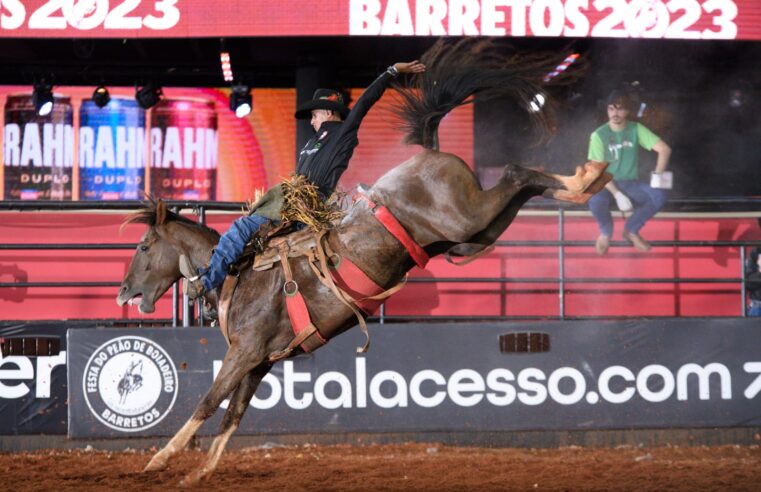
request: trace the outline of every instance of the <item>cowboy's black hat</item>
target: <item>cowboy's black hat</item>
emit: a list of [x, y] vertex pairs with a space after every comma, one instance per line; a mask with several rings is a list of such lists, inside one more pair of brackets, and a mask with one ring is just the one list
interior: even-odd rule
[[320, 88], [314, 92], [312, 100], [306, 102], [298, 106], [294, 116], [298, 119], [307, 119], [311, 118], [311, 110], [318, 109], [331, 110], [340, 114], [342, 119], [346, 118], [350, 111], [345, 104], [343, 95], [337, 91], [329, 89]]

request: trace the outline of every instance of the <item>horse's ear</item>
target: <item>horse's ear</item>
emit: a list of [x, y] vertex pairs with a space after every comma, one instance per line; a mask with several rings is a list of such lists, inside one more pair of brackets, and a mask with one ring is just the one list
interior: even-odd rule
[[162, 200], [158, 200], [156, 207], [156, 219], [155, 226], [163, 225], [166, 219], [167, 215], [166, 205]]

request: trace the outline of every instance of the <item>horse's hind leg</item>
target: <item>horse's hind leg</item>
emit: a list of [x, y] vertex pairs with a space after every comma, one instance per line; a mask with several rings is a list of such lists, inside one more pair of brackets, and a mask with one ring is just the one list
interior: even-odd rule
[[198, 405], [190, 418], [164, 448], [154, 455], [143, 471], [158, 471], [166, 468], [169, 459], [185, 448], [188, 443], [207, 419], [212, 416], [221, 403], [239, 384], [245, 375], [251, 368], [243, 359], [244, 354], [233, 345], [226, 355], [221, 369], [211, 388]]
[[550, 175], [554, 178], [562, 182], [564, 187], [560, 189], [549, 187], [542, 193], [544, 197], [581, 204], [585, 204], [593, 195], [601, 190], [612, 178], [611, 174], [603, 173], [608, 164], [602, 162], [590, 161], [584, 165], [576, 168], [576, 174], [572, 176]]
[[230, 437], [237, 429], [250, 401], [261, 381], [271, 368], [271, 364], [264, 362], [249, 372], [234, 391], [228, 408], [221, 423], [220, 432], [214, 440], [209, 450], [205, 463], [201, 468], [190, 474], [180, 483], [184, 486], [190, 486], [198, 484], [202, 480], [208, 479], [213, 473]]
[[604, 170], [608, 167], [608, 163], [593, 161], [589, 161], [581, 166], [577, 166], [573, 175], [564, 175], [547, 173], [514, 165], [509, 165], [505, 167], [505, 176], [509, 179], [517, 179], [518, 183], [521, 187], [526, 186], [550, 190], [562, 190], [573, 193], [579, 193], [583, 192], [589, 188], [604, 175]]
[[536, 192], [531, 191], [527, 189], [522, 189], [513, 195], [511, 200], [507, 204], [487, 226], [476, 234], [465, 244], [457, 245], [450, 250], [450, 253], [463, 256], [469, 256], [478, 252], [482, 249], [474, 245], [479, 244], [484, 247], [493, 244], [512, 222], [520, 209], [531, 197], [536, 196]]
[[498, 196], [497, 200], [491, 199], [481, 201], [479, 205], [482, 209], [479, 216], [492, 217], [491, 221], [464, 244], [453, 247], [449, 252], [455, 255], [469, 256], [476, 253], [488, 245], [493, 244], [512, 222], [520, 209], [530, 198], [542, 194], [549, 197], [579, 203], [585, 203], [585, 199], [597, 192], [610, 180], [610, 175], [603, 172], [608, 164], [591, 161], [582, 166], [577, 167], [574, 176], [565, 176], [545, 173], [513, 165], [506, 166], [502, 179], [492, 188], [483, 193], [487, 195]]

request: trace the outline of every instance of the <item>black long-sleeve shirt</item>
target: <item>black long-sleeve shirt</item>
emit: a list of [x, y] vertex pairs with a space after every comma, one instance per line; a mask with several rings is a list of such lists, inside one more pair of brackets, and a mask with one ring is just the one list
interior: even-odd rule
[[312, 183], [318, 187], [324, 198], [329, 197], [333, 192], [341, 176], [346, 169], [355, 148], [359, 143], [357, 135], [362, 120], [373, 105], [378, 101], [394, 77], [390, 72], [386, 71], [379, 76], [362, 94], [356, 102], [346, 119], [342, 122], [330, 121], [324, 122], [312, 138], [308, 141], [299, 154], [296, 172], [307, 177]]

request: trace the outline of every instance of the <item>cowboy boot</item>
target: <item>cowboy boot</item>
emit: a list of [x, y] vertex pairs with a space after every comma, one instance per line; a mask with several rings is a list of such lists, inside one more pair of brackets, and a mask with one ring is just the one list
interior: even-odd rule
[[185, 281], [183, 283], [183, 294], [187, 295], [191, 301], [203, 296], [204, 292], [204, 287], [200, 276], [187, 255], [181, 255], [179, 259], [179, 266], [181, 274], [185, 277]]
[[641, 251], [650, 251], [651, 247], [650, 243], [640, 236], [639, 234], [630, 232], [625, 229], [624, 230], [622, 235], [624, 240], [630, 243], [637, 249]]

